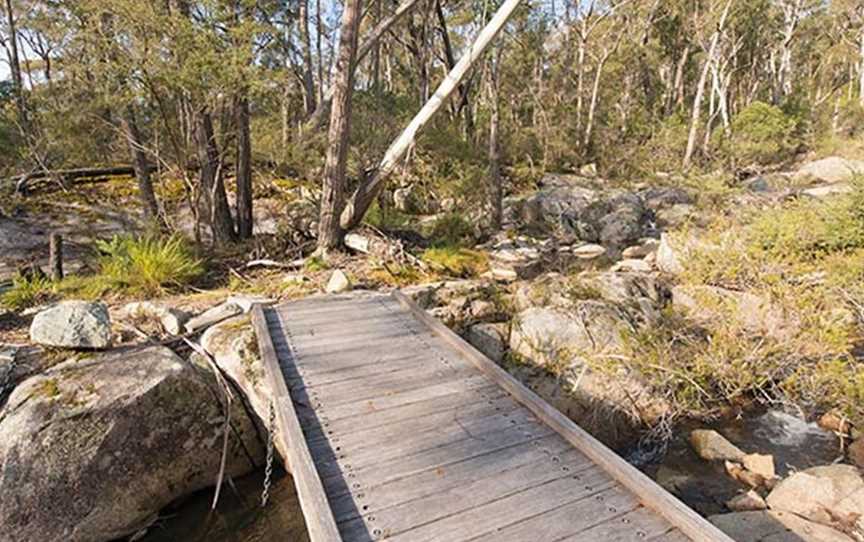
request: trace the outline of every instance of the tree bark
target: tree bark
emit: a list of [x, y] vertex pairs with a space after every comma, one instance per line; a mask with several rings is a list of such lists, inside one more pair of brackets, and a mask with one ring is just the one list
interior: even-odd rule
[[353, 194], [341, 215], [341, 225], [346, 231], [357, 226], [362, 220], [369, 207], [401, 158], [405, 155], [418, 133], [439, 110], [456, 89], [486, 48], [503, 28], [522, 0], [505, 0], [488, 24], [484, 27], [456, 65], [447, 75], [430, 98], [396, 140], [389, 147], [373, 175], [364, 181]]
[[133, 104], [129, 104], [126, 108], [125, 114], [121, 117], [121, 125], [126, 134], [127, 141], [137, 183], [142, 207], [147, 221], [152, 225], [158, 225], [159, 208], [152, 182], [151, 171], [144, 148], [143, 141], [138, 125]]
[[489, 125], [489, 143], [488, 152], [491, 205], [491, 226], [496, 231], [501, 229], [503, 218], [503, 191], [500, 167], [499, 126], [500, 117], [499, 94], [500, 47], [496, 52], [495, 58], [490, 61], [490, 77], [489, 81], [491, 110]]
[[[459, 84], [458, 89], [460, 98], [459, 102], [456, 106], [454, 112], [457, 116], [459, 113], [463, 113], [464, 131], [466, 139], [471, 139], [474, 132], [473, 118], [469, 101], [469, 93], [467, 84]], [[439, 29], [444, 47], [445, 59], [448, 70], [452, 70], [456, 63], [442, 5], [440, 0], [435, 0], [435, 8], [438, 21]]]
[[317, 107], [317, 103], [314, 78], [310, 35], [309, 26], [308, 0], [299, 0], [299, 5], [298, 22], [300, 26], [300, 37], [304, 64], [303, 75], [304, 101], [307, 117], [312, 115], [315, 111]]
[[9, 37], [9, 58], [10, 70], [14, 87], [16, 103], [17, 109], [22, 128], [26, 126], [27, 118], [24, 96], [23, 82], [18, 47], [18, 38], [15, 18], [12, 4], [12, 0], [6, 0], [5, 4]]
[[49, 265], [51, 280], [58, 283], [64, 276], [63, 267], [63, 251], [62, 236], [58, 233], [52, 232], [49, 237]]
[[[380, 22], [369, 34], [358, 48], [356, 55], [355, 65], [360, 63], [375, 47], [379, 42], [381, 37], [385, 33], [396, 23], [416, 6], [420, 0], [405, 0], [397, 9], [394, 13]], [[307, 130], [319, 124], [323, 118], [326, 111], [332, 102], [335, 89], [335, 85], [331, 85], [320, 101], [316, 110], [305, 124], [303, 128]]]
[[715, 53], [721, 33], [724, 31], [725, 23], [727, 17], [731, 6], [732, 0], [727, 0], [716, 29], [712, 36], [710, 43], [697, 86], [696, 93], [692, 110], [688, 140], [683, 163], [684, 169], [689, 168], [696, 145], [701, 107], [705, 87], [711, 64], [714, 60]]
[[194, 135], [200, 166], [200, 172], [197, 198], [199, 218], [203, 218], [211, 231], [213, 242], [218, 246], [235, 240], [235, 231], [225, 191], [222, 167], [222, 163], [213, 128], [212, 116], [207, 108], [203, 107], [197, 112], [195, 120]]
[[362, 0], [346, 0], [342, 15], [339, 46], [339, 53], [333, 85], [334, 90], [328, 138], [328, 146], [323, 175], [323, 184], [319, 224], [318, 249], [325, 254], [330, 250], [339, 249], [343, 243], [344, 232], [339, 222], [339, 217], [344, 205], [346, 160], [349, 143], [352, 98], [359, 26], [362, 10]]
[[237, 148], [236, 150], [237, 158], [235, 166], [236, 170], [236, 212], [237, 234], [240, 239], [248, 239], [252, 237], [253, 231], [252, 157], [250, 126], [250, 114], [248, 98], [244, 95], [237, 98], [235, 106], [236, 141]]
[[864, 108], [864, 28], [862, 28], [859, 38], [859, 50], [860, 62], [858, 70], [859, 82], [859, 104]]

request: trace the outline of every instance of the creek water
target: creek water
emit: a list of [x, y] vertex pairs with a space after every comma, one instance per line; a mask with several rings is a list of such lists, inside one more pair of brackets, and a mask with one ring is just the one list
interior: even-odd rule
[[646, 473], [692, 508], [704, 516], [727, 512], [724, 503], [742, 491], [742, 486], [727, 475], [722, 462], [708, 462], [698, 457], [687, 442], [691, 429], [714, 429], [747, 453], [772, 454], [778, 476], [785, 477], [789, 472], [832, 463], [841, 455], [839, 441], [833, 433], [823, 430], [814, 422], [807, 422], [791, 414], [777, 410], [768, 410], [743, 414], [738, 418], [707, 425], [686, 424], [678, 428], [661, 459], [640, 466]]
[[263, 470], [234, 481], [234, 488], [227, 484], [223, 488], [216, 511], [210, 511], [213, 494], [213, 489], [204, 490], [177, 504], [162, 511], [159, 519], [138, 542], [270, 542], [276, 540], [287, 542], [308, 542], [308, 537], [292, 478], [283, 472], [274, 473], [275, 478], [270, 493], [270, 498], [265, 508], [260, 507], [260, 501], [264, 475]]

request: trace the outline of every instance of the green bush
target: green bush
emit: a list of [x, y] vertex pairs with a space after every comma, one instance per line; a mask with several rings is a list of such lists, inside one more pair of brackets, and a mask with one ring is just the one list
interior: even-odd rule
[[162, 237], [147, 237], [115, 236], [110, 240], [97, 242], [97, 248], [103, 254], [99, 257], [100, 279], [112, 289], [123, 289], [146, 294], [157, 294], [169, 287], [181, 286], [191, 282], [203, 273], [202, 261], [196, 258], [185, 240], [180, 236]]
[[794, 136], [799, 122], [796, 118], [783, 112], [780, 108], [761, 102], [754, 102], [735, 116], [731, 124], [731, 136], [724, 146], [725, 153], [733, 164], [748, 165], [753, 163], [765, 165], [778, 162], [788, 159], [793, 153], [796, 147]]
[[53, 284], [48, 278], [43, 275], [36, 275], [29, 277], [18, 276], [14, 280], [11, 288], [2, 294], [0, 298], [0, 304], [10, 310], [18, 311], [35, 306], [50, 300], [54, 293], [53, 288]]
[[462, 215], [454, 213], [448, 213], [437, 219], [432, 226], [430, 236], [434, 247], [461, 247], [473, 244], [474, 238], [474, 231], [472, 226]]

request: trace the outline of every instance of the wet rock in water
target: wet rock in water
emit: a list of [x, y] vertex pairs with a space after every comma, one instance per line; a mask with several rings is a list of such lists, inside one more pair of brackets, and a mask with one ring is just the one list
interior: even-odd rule
[[864, 161], [858, 160], [849, 160], [839, 157], [829, 157], [823, 159], [809, 162], [803, 165], [792, 177], [796, 179], [812, 179], [828, 183], [837, 183], [850, 181], [857, 174], [864, 173]]
[[702, 458], [709, 461], [722, 460], [727, 460], [739, 462], [743, 459], [745, 453], [717, 432], [712, 430], [695, 430], [691, 432], [689, 441], [695, 452]]
[[61, 302], [36, 314], [30, 328], [30, 338], [32, 342], [43, 345], [67, 348], [94, 349], [102, 349], [110, 346], [112, 337], [110, 317], [106, 306], [101, 303], [73, 300]]
[[750, 490], [745, 493], [740, 494], [729, 500], [726, 504], [727, 508], [734, 512], [740, 512], [764, 510], [767, 509], [767, 505], [764, 499], [755, 490]]
[[352, 288], [351, 283], [346, 274], [342, 270], [336, 269], [331, 275], [326, 286], [325, 291], [328, 293], [340, 293], [348, 291]]
[[157, 320], [164, 331], [172, 335], [179, 335], [183, 333], [183, 326], [189, 318], [189, 314], [181, 310], [150, 302], [135, 302], [129, 303], [120, 309], [119, 313], [120, 319], [137, 319], [144, 318]]
[[772, 509], [794, 513], [815, 522], [849, 528], [863, 526], [858, 522], [864, 514], [864, 480], [855, 466], [837, 464], [828, 466], [814, 467], [791, 475], [779, 483], [767, 497], [767, 502]]
[[818, 524], [799, 517], [794, 514], [771, 510], [765, 511], [737, 512], [710, 516], [709, 520], [721, 530], [738, 542], [853, 542], [852, 538], [841, 532], [830, 527]]
[[724, 463], [725, 469], [728, 475], [735, 480], [746, 486], [753, 488], [759, 488], [768, 485], [768, 479], [767, 479], [759, 474], [746, 469], [742, 464], [732, 461], [726, 460]]
[[847, 454], [850, 461], [851, 462], [860, 468], [864, 468], [864, 438], [859, 438], [847, 447]]
[[761, 476], [767, 480], [770, 480], [776, 477], [773, 456], [755, 453], [746, 455], [742, 458], [741, 462], [744, 468], [751, 472]]
[[509, 324], [503, 323], [480, 323], [469, 327], [466, 334], [466, 340], [479, 351], [497, 363], [503, 361], [507, 346], [509, 331]]
[[[4, 540], [59, 540], [75, 542], [96, 542], [116, 539], [140, 530], [154, 519], [158, 511], [176, 499], [214, 484], [220, 467], [225, 417], [218, 386], [212, 373], [183, 361], [167, 348], [153, 347], [115, 352], [65, 362], [19, 383], [0, 414], [0, 463], [2, 470], [0, 481], [0, 529]], [[234, 401], [230, 417], [233, 429], [230, 433], [225, 476], [241, 476], [263, 462], [263, 448], [239, 401]]]
[[184, 324], [184, 328], [187, 333], [194, 333], [227, 319], [241, 314], [244, 312], [242, 307], [236, 303], [226, 301], [226, 302], [211, 308], [197, 316], [191, 318]]
[[827, 412], [819, 418], [818, 423], [819, 427], [832, 432], [842, 435], [848, 435], [852, 429], [852, 425], [845, 417], [835, 412]]

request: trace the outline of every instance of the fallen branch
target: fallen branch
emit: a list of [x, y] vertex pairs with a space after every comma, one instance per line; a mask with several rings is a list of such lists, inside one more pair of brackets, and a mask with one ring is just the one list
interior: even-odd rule
[[[60, 179], [66, 182], [76, 181], [80, 179], [85, 179], [90, 180], [112, 176], [134, 176], [135, 172], [133, 166], [114, 166], [110, 167], [90, 168], [78, 168], [58, 170], [44, 170], [36, 171], [4, 179], [4, 182], [8, 182], [15, 183], [17, 192], [22, 192], [26, 190], [28, 184], [32, 181], [43, 179]], [[148, 166], [151, 171], [155, 170], [155, 166]]]
[[296, 269], [304, 266], [306, 262], [305, 258], [300, 258], [287, 263], [279, 262], [274, 260], [262, 259], [253, 260], [245, 264], [245, 268], [247, 269], [259, 267], [265, 267], [287, 269]]

